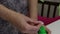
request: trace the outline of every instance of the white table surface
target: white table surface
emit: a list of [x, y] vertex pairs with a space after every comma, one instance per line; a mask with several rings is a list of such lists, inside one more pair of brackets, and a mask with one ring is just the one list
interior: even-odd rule
[[46, 26], [51, 30], [51, 34], [60, 34], [60, 20], [58, 20], [54, 22]]

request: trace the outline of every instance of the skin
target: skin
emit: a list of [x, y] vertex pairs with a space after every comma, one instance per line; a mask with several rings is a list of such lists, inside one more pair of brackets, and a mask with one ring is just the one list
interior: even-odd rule
[[[9, 21], [12, 25], [16, 26], [18, 30], [19, 29], [22, 33], [30, 33], [28, 34], [32, 33], [37, 32], [41, 25], [41, 23], [37, 21], [35, 21], [32, 19], [20, 13], [14, 12], [16, 11], [11, 10], [0, 4], [0, 17], [4, 19], [5, 20]], [[30, 24], [34, 23], [33, 24], [33, 25]]]
[[30, 16], [33, 20], [37, 20], [38, 10], [37, 11], [38, 4], [38, 0], [29, 0], [29, 6]]
[[[38, 0], [29, 0], [29, 4], [30, 16], [33, 20], [39, 20], [37, 19], [38, 13], [38, 9], [37, 11], [38, 7], [37, 9], [38, 5]], [[47, 34], [51, 34], [51, 32], [45, 25], [46, 31], [49, 33]], [[44, 25], [43, 24], [43, 26], [44, 26]], [[36, 33], [37, 33], [37, 32], [36, 31]]]
[[[30, 14], [30, 18], [36, 21], [37, 21], [37, 14], [38, 16], [37, 12], [37, 8], [38, 0], [29, 0], [29, 8]], [[28, 33], [31, 34], [39, 34], [36, 32], [34, 33]], [[32, 23], [32, 25], [33, 25], [33, 24]]]
[[[15, 11], [11, 10], [0, 4], [0, 17], [3, 18], [3, 19], [8, 21], [12, 23], [11, 24], [16, 26], [18, 30], [19, 29], [23, 34], [37, 34], [38, 29], [39, 31], [40, 26], [42, 26], [42, 23], [38, 21], [37, 20], [37, 14], [38, 16], [37, 11], [37, 7], [38, 1], [36, 0], [29, 0], [29, 8], [30, 14], [30, 18], [20, 13], [16, 13]], [[50, 34], [50, 31], [47, 27], [46, 29], [48, 32]], [[36, 24], [37, 24], [37, 25], [36, 26]]]

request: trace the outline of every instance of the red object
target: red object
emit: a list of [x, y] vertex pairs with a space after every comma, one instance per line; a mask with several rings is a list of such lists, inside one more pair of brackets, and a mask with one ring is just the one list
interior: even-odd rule
[[54, 18], [50, 18], [38, 16], [38, 20], [43, 21], [45, 25], [47, 25], [59, 19], [60, 19], [60, 16]]

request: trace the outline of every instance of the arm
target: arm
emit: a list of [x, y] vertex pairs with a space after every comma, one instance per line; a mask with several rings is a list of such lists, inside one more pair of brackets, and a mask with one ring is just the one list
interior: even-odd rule
[[[34, 20], [37, 20], [38, 12], [37, 10], [38, 6], [38, 0], [29, 0], [29, 6], [30, 18]], [[37, 34], [37, 32], [35, 33], [28, 33], [31, 34]], [[33, 24], [32, 23], [32, 25], [33, 25]]]
[[[30, 16], [32, 19], [37, 20], [38, 12], [37, 8], [38, 6], [38, 0], [29, 0], [29, 4]], [[45, 27], [48, 33], [49, 34], [51, 34], [51, 31], [46, 27]]]
[[[20, 16], [20, 19], [21, 19], [21, 14], [17, 13], [16, 12], [9, 9], [2, 5], [0, 5], [0, 17], [11, 22], [13, 21], [14, 22], [14, 19], [17, 20], [18, 15]], [[15, 16], [16, 15], [16, 16]], [[16, 19], [15, 18], [16, 18]]]
[[38, 0], [29, 0], [29, 5], [30, 17], [35, 20], [37, 20], [38, 11], [37, 10], [38, 4]]
[[[22, 19], [23, 18], [21, 14], [17, 13], [14, 11], [9, 9], [2, 5], [0, 5], [0, 17], [3, 18], [5, 20], [9, 21], [12, 25], [15, 25], [16, 27], [21, 26], [23, 22], [22, 22], [23, 20]], [[22, 18], [21, 17], [22, 17]], [[21, 22], [22, 22], [22, 23]], [[21, 28], [21, 27], [20, 28]]]
[[[39, 26], [40, 28], [40, 23], [34, 23], [36, 22], [30, 19], [30, 18], [19, 13], [17, 13], [14, 11], [9, 9], [2, 5], [0, 5], [0, 17], [8, 21], [13, 25], [19, 29], [22, 33], [33, 33], [38, 30]], [[39, 24], [35, 26], [30, 24], [30, 23]]]

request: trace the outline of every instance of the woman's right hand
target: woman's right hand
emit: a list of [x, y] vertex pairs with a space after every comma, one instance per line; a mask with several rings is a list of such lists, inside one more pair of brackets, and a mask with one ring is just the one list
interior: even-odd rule
[[[19, 16], [22, 18], [17, 20], [21, 20], [17, 22], [17, 28], [23, 33], [33, 33], [38, 32], [39, 29], [42, 24], [38, 21], [35, 21], [26, 16], [21, 16], [23, 17]], [[33, 24], [33, 25], [32, 26], [32, 24]]]
[[[38, 31], [41, 25], [41, 23], [40, 22], [36, 22], [29, 18], [25, 16], [23, 16], [19, 13], [17, 13], [14, 11], [9, 9], [2, 5], [0, 5], [0, 17], [8, 21], [13, 25], [14, 25], [23, 33], [34, 33]], [[32, 24], [33, 24], [33, 25], [32, 26]]]

